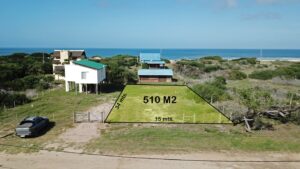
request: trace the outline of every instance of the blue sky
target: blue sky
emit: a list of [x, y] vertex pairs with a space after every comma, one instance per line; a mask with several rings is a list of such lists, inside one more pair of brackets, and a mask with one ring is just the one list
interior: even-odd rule
[[287, 49], [300, 49], [300, 0], [25, 0], [0, 0], [0, 47], [63, 47], [68, 48], [72, 47], [119, 48], [264, 48]]

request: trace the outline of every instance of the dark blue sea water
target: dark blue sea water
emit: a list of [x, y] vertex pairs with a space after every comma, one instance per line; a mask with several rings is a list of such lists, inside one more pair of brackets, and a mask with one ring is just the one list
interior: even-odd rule
[[[100, 56], [109, 57], [120, 54], [125, 54], [138, 56], [142, 52], [156, 52], [161, 53], [163, 58], [170, 59], [193, 59], [202, 57], [207, 56], [213, 56], [217, 55], [227, 59], [232, 59], [244, 57], [256, 57], [263, 60], [300, 60], [300, 49], [295, 50], [285, 49], [262, 49], [264, 50], [258, 49], [117, 49], [119, 48], [114, 49], [100, 48], [79, 48], [85, 50], [88, 57], [96, 56]], [[5, 48], [0, 48], [0, 56], [14, 53], [19, 52], [29, 53], [38, 52], [46, 52], [48, 53], [53, 52], [54, 48]], [[65, 49], [72, 49], [70, 48], [62, 48]], [[56, 49], [62, 49], [60, 48], [55, 48]], [[79, 49], [77, 48], [71, 48], [74, 49]]]

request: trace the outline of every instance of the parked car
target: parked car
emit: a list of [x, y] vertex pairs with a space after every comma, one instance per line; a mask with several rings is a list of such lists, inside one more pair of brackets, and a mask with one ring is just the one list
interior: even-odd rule
[[49, 125], [49, 119], [45, 117], [33, 116], [29, 117], [27, 117], [21, 121], [17, 127], [16, 128], [16, 135], [20, 136], [21, 137], [36, 136], [46, 129]]

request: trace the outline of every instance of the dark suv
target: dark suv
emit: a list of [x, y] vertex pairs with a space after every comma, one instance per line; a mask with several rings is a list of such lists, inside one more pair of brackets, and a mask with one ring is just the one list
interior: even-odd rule
[[16, 135], [21, 136], [19, 137], [36, 136], [46, 129], [49, 125], [49, 119], [45, 117], [33, 116], [29, 117], [27, 117], [23, 120], [20, 123], [16, 128]]

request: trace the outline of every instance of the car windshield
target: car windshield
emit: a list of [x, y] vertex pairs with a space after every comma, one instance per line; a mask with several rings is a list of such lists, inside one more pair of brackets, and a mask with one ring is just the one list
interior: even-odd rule
[[34, 122], [32, 121], [22, 121], [20, 124], [20, 125], [28, 123], [30, 123], [34, 124]]

